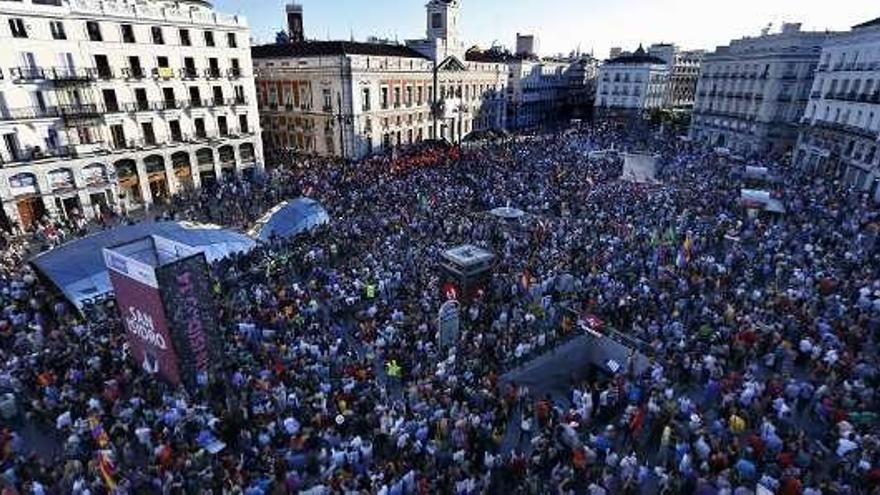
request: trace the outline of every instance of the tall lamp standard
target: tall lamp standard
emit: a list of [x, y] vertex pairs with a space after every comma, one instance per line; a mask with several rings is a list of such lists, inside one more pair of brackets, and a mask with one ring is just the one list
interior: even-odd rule
[[354, 121], [353, 116], [344, 112], [341, 94], [337, 94], [338, 111], [334, 113], [332, 117], [335, 123], [339, 126], [340, 150], [341, 157], [344, 161], [346, 159], [346, 155], [345, 132], [346, 126], [352, 126]]

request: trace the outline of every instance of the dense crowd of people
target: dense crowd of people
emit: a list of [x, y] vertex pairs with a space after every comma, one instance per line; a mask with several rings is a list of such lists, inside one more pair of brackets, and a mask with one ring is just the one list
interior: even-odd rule
[[[0, 269], [0, 422], [0, 485], [6, 493], [241, 493], [245, 494], [412, 493], [702, 493], [858, 494], [880, 490], [880, 457], [877, 340], [880, 335], [880, 275], [877, 260], [878, 210], [865, 195], [831, 179], [816, 178], [765, 157], [746, 157], [744, 163], [764, 165], [785, 179], [771, 187], [788, 210], [782, 215], [748, 213], [740, 203], [742, 163], [683, 141], [627, 126], [584, 125], [559, 133], [456, 147], [426, 146], [354, 163], [290, 155], [256, 182], [233, 182], [173, 199], [162, 217], [206, 221], [244, 229], [278, 201], [305, 194], [320, 201], [330, 213], [331, 224], [295, 239], [277, 240], [214, 265], [215, 296], [224, 343], [224, 370], [192, 391], [172, 388], [140, 369], [129, 357], [121, 324], [111, 308], [104, 318], [83, 318], [32, 272], [17, 241], [8, 244]], [[510, 382], [505, 373], [577, 332], [583, 314], [643, 345], [647, 370], [586, 368], [573, 373], [564, 396]], [[452, 350], [439, 345], [435, 319], [445, 297], [438, 263], [443, 249], [471, 243], [496, 253], [492, 277], [485, 289], [462, 305], [462, 333]], [[658, 183], [640, 184], [622, 180], [622, 160], [590, 152], [638, 148], [659, 154]], [[507, 204], [524, 209], [527, 216], [513, 222], [496, 218], [486, 212]]]

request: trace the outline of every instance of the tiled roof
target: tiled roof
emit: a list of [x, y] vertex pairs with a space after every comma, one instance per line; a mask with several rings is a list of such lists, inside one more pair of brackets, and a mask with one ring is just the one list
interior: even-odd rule
[[307, 41], [309, 42], [264, 45], [252, 47], [252, 58], [257, 59], [292, 57], [310, 57], [340, 55], [357, 55], [386, 56], [427, 59], [427, 57], [408, 47], [401, 45], [396, 45], [339, 41]]

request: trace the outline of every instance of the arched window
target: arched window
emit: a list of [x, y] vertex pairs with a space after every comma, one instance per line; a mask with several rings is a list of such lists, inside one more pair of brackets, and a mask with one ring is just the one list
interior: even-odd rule
[[161, 172], [164, 172], [164, 167], [165, 159], [160, 155], [150, 155], [143, 160], [145, 164], [147, 173], [149, 174]]
[[23, 172], [9, 177], [9, 184], [12, 189], [14, 194], [21, 194], [34, 193], [38, 192], [38, 186], [36, 176], [32, 173]]
[[106, 168], [103, 164], [96, 163], [87, 166], [83, 168], [82, 173], [83, 179], [86, 185], [89, 186], [103, 184], [108, 182], [108, 178]]
[[75, 188], [75, 183], [73, 173], [69, 168], [61, 168], [48, 172], [48, 178], [49, 186], [51, 190]]

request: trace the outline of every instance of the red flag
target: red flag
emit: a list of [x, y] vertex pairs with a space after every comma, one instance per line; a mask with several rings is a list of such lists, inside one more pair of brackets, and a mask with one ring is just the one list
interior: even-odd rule
[[105, 484], [109, 491], [115, 490], [116, 486], [117, 486], [114, 478], [115, 474], [115, 466], [109, 455], [109, 451], [103, 450], [97, 452], [99, 470]]

